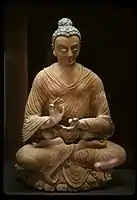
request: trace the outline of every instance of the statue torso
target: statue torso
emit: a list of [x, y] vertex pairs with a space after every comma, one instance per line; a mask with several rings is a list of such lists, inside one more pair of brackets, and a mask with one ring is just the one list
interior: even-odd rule
[[[55, 71], [53, 65], [49, 67], [44, 69], [45, 75], [44, 73], [45, 77], [44, 79], [46, 83], [45, 86], [45, 90], [47, 91], [48, 95], [48, 103], [53, 103], [51, 102], [58, 98], [58, 103], [59, 105], [63, 105], [65, 108], [65, 113], [64, 118], [71, 118], [76, 117], [80, 118], [89, 116], [90, 106], [90, 96], [92, 88], [91, 87], [92, 78], [90, 74], [90, 70], [86, 69], [79, 64], [77, 72], [74, 76], [73, 74], [73, 79], [71, 83], [69, 84], [68, 85], [64, 75], [64, 79], [61, 79], [60, 74], [59, 72], [57, 75], [56, 70]], [[67, 79], [70, 81], [71, 81], [71, 79]]]

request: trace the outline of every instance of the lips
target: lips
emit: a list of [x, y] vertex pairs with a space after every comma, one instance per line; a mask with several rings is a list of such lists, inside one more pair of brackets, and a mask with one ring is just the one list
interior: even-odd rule
[[72, 59], [68, 59], [68, 62], [73, 62], [74, 60], [74, 58], [70, 58]]
[[68, 60], [68, 62], [73, 62], [73, 60]]

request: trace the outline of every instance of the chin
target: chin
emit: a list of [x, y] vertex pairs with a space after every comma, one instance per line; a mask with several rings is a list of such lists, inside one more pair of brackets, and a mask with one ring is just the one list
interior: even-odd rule
[[67, 65], [67, 66], [71, 66], [75, 64], [75, 61], [70, 61], [72, 62], [68, 62]]

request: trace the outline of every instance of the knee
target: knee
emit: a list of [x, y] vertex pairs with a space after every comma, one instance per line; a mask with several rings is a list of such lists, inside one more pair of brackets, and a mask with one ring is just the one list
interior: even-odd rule
[[29, 153], [29, 148], [28, 147], [30, 146], [26, 145], [24, 146], [17, 151], [16, 156], [16, 160], [18, 164], [25, 165], [23, 164], [28, 163], [32, 161], [32, 159]]
[[126, 160], [126, 152], [125, 151], [121, 146], [120, 150], [117, 155], [117, 158], [120, 164], [123, 164]]

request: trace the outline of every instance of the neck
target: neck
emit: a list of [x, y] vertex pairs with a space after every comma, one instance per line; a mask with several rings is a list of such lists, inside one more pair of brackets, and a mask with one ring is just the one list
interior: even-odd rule
[[65, 65], [59, 62], [57, 63], [58, 65], [58, 67], [65, 71], [69, 71], [69, 72], [74, 70], [76, 66], [76, 62], [71, 65]]

